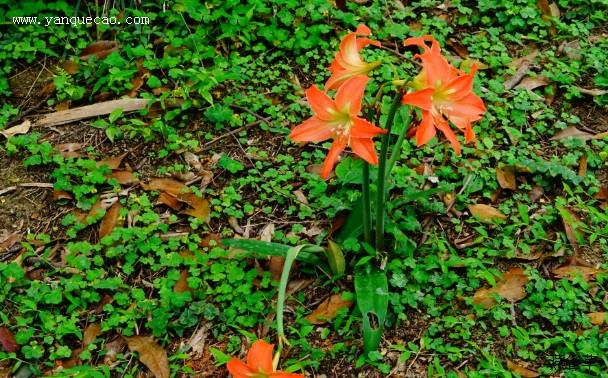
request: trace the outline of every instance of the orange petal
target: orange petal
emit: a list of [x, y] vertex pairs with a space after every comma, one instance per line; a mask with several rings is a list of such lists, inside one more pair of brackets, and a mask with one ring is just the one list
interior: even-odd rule
[[332, 124], [326, 121], [321, 120], [313, 116], [294, 128], [290, 134], [290, 139], [296, 142], [318, 142], [326, 140], [330, 138], [334, 135]]
[[364, 64], [364, 63], [359, 54], [359, 50], [357, 46], [357, 38], [355, 33], [350, 33], [343, 38], [340, 44], [339, 54], [335, 57], [339, 62], [340, 65], [349, 70], [355, 70]]
[[418, 107], [424, 110], [430, 111], [433, 107], [432, 96], [435, 90], [434, 88], [427, 88], [422, 90], [410, 93], [404, 95], [402, 99], [402, 103]]
[[338, 109], [342, 110], [348, 106], [350, 115], [354, 117], [359, 113], [366, 86], [369, 80], [367, 76], [358, 75], [349, 79], [341, 85], [336, 94], [335, 104]]
[[462, 75], [454, 78], [447, 84], [444, 90], [448, 93], [448, 96], [451, 101], [457, 101], [463, 99], [471, 93], [475, 71], [477, 69], [472, 69], [471, 73]]
[[422, 120], [416, 131], [416, 143], [419, 147], [429, 142], [436, 134], [435, 127], [433, 123], [433, 118], [430, 112], [423, 111], [422, 116]]
[[372, 34], [371, 29], [365, 25], [364, 24], [360, 24], [357, 28], [356, 30], [356, 34], [361, 35], [368, 36]]
[[379, 134], [385, 134], [386, 130], [376, 126], [366, 120], [361, 118], [356, 117], [352, 119], [354, 125], [351, 129], [351, 136], [357, 138], [371, 138]]
[[439, 48], [439, 46], [437, 42], [433, 36], [429, 35], [426, 35], [422, 37], [415, 37], [409, 38], [407, 39], [403, 42], [404, 46], [410, 46], [414, 45], [418, 46], [422, 48], [426, 51], [430, 51], [431, 50], [426, 43], [427, 41], [431, 42], [433, 47], [438, 46], [435, 48]]
[[257, 372], [261, 371], [268, 374], [272, 372], [273, 368], [272, 359], [273, 345], [268, 343], [261, 339], [255, 342], [252, 346], [248, 353], [247, 358], [247, 365], [252, 369]]
[[346, 138], [337, 139], [333, 142], [324, 162], [322, 168], [321, 177], [326, 180], [329, 176], [341, 152], [345, 149], [347, 142]]
[[226, 364], [227, 368], [231, 375], [235, 378], [248, 378], [257, 372], [251, 368], [241, 361], [235, 358], [234, 358]]
[[277, 372], [270, 374], [270, 378], [304, 378], [304, 375], [302, 374], [292, 373], [280, 372]]
[[466, 142], [470, 142], [474, 140], [475, 138], [475, 134], [473, 130], [470, 121], [465, 128], [465, 140]]
[[331, 120], [333, 117], [330, 112], [336, 109], [333, 101], [328, 97], [326, 93], [322, 91], [315, 85], [312, 85], [306, 92], [306, 96], [309, 103], [314, 112], [317, 117], [323, 120]]
[[453, 68], [441, 54], [438, 47], [426, 52], [418, 56], [421, 59], [423, 68], [426, 72], [427, 84], [431, 86], [445, 85], [453, 78]]
[[351, 147], [353, 152], [360, 157], [369, 163], [374, 165], [378, 165], [378, 157], [376, 153], [374, 143], [372, 139], [368, 138], [351, 138]]
[[359, 51], [361, 51], [365, 46], [369, 45], [373, 45], [379, 47], [381, 46], [381, 43], [378, 41], [372, 40], [368, 38], [357, 38], [356, 43], [358, 52]]
[[333, 73], [330, 77], [325, 84], [325, 90], [327, 91], [338, 88], [345, 82], [349, 79], [357, 75], [351, 71], [345, 70], [344, 68]]
[[458, 101], [445, 103], [442, 111], [449, 118], [455, 116], [469, 119], [471, 121], [475, 121], [481, 118], [481, 116], [485, 113], [486, 109], [484, 104], [480, 97], [479, 97], [473, 93], [471, 93]]
[[444, 122], [436, 122], [436, 127], [444, 134], [446, 138], [452, 145], [457, 155], [461, 155], [461, 148], [460, 143], [459, 143], [455, 134], [449, 126], [447, 122], [443, 121]]

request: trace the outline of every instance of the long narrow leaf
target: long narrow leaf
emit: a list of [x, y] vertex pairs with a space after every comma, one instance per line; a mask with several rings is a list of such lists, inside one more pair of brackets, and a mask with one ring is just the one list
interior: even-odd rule
[[[226, 246], [242, 250], [249, 254], [256, 256], [272, 256], [287, 257], [287, 253], [293, 247], [281, 244], [250, 239], [223, 239], [222, 244]], [[298, 255], [296, 260], [317, 265], [322, 265], [323, 263], [320, 257], [313, 252], [320, 252], [324, 250], [318, 246], [318, 251], [313, 251], [309, 248]]]
[[388, 281], [385, 273], [381, 271], [374, 271], [370, 272], [356, 272], [354, 281], [356, 294], [357, 304], [363, 318], [363, 328], [364, 350], [366, 354], [377, 349], [382, 337], [389, 302], [388, 291]]

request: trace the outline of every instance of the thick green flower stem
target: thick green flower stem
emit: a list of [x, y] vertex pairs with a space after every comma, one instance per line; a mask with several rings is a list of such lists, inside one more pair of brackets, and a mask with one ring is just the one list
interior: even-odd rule
[[386, 174], [389, 178], [392, 170], [395, 164], [397, 159], [399, 158], [402, 146], [411, 124], [412, 118], [410, 113], [408, 111], [408, 118], [403, 120], [404, 124], [403, 132], [399, 136], [393, 147], [391, 154], [390, 159], [387, 165]]
[[384, 247], [384, 221], [386, 172], [387, 157], [391, 131], [393, 126], [396, 113], [401, 101], [402, 93], [399, 89], [393, 99], [388, 115], [385, 127], [386, 132], [383, 136], [381, 149], [379, 158], [379, 162], [377, 184], [376, 217], [376, 236], [375, 240], [376, 246], [376, 250], [379, 252], [383, 251]]
[[362, 188], [362, 197], [363, 213], [362, 211], [363, 219], [362, 218], [363, 224], [365, 242], [371, 246], [372, 244], [371, 212], [370, 193], [370, 171], [368, 163], [364, 163], [363, 167]]

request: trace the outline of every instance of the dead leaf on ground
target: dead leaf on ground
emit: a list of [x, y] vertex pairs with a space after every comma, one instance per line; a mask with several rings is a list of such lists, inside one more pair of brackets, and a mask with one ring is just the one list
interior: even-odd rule
[[539, 76], [535, 77], [526, 77], [517, 84], [514, 88], [518, 89], [522, 89], [531, 90], [541, 87], [546, 86], [550, 84], [549, 80], [543, 77]]
[[115, 170], [119, 168], [123, 160], [129, 152], [128, 152], [123, 153], [123, 154], [105, 159], [97, 163], [97, 166], [100, 167], [104, 165], [108, 166], [111, 170]]
[[60, 66], [64, 70], [69, 74], [72, 75], [76, 74], [79, 71], [80, 65], [71, 60], [67, 60], [67, 61], [62, 62]]
[[506, 90], [510, 90], [514, 88], [524, 77], [527, 73], [532, 63], [536, 57], [539, 53], [539, 50], [535, 49], [529, 54], [521, 58], [515, 60], [511, 62], [511, 66], [517, 69], [516, 73], [512, 77], [508, 79], [504, 82], [504, 86]]
[[114, 228], [118, 226], [122, 227], [124, 223], [124, 219], [122, 219], [122, 223], [121, 225], [120, 210], [122, 209], [122, 205], [117, 200], [107, 211], [102, 220], [100, 224], [100, 229], [99, 233], [100, 239], [110, 234]]
[[298, 201], [306, 205], [310, 204], [309, 203], [306, 196], [305, 195], [301, 190], [295, 190], [293, 193]]
[[581, 47], [578, 40], [574, 40], [569, 42], [565, 41], [560, 44], [557, 51], [558, 56], [563, 53], [572, 60], [578, 61], [582, 59]]
[[511, 371], [518, 374], [519, 375], [524, 378], [535, 378], [539, 376], [540, 374], [534, 371], [521, 366], [508, 359], [507, 360], [507, 368]]
[[199, 172], [203, 170], [203, 167], [198, 156], [191, 152], [187, 151], [183, 153], [182, 154], [182, 155], [187, 164], [196, 171]]
[[595, 325], [602, 325], [607, 322], [606, 321], [607, 312], [591, 312], [593, 313], [588, 313], [587, 316], [590, 320], [591, 323]]
[[516, 249], [513, 258], [518, 259], [531, 261], [536, 260], [542, 257], [543, 254], [541, 249], [534, 246], [533, 245], [530, 249], [529, 253], [525, 253], [519, 248]]
[[496, 168], [496, 174], [497, 180], [501, 188], [505, 189], [516, 190], [516, 178], [515, 173], [513, 169], [509, 167], [502, 168]]
[[126, 344], [126, 341], [121, 337], [117, 337], [117, 338], [105, 344], [105, 350], [106, 352], [104, 356], [104, 363], [107, 365], [111, 365], [117, 359], [117, 355], [122, 351]]
[[192, 291], [192, 288], [189, 287], [187, 280], [189, 276], [189, 270], [187, 269], [182, 269], [180, 272], [180, 276], [176, 282], [174, 286], [173, 291], [176, 293], [180, 293], [188, 291]]
[[121, 170], [119, 171], [114, 171], [110, 173], [107, 177], [108, 179], [112, 179], [116, 180], [119, 184], [124, 185], [133, 185], [138, 183], [139, 181], [131, 171]]
[[4, 130], [0, 131], [0, 134], [7, 138], [11, 137], [15, 135], [25, 134], [29, 131], [31, 127], [31, 123], [29, 120], [25, 120], [20, 124]]
[[15, 339], [14, 335], [8, 328], [4, 327], [0, 327], [0, 343], [3, 347], [6, 352], [10, 353], [14, 353], [18, 352], [20, 348]]
[[239, 225], [238, 220], [236, 217], [232, 216], [228, 218], [228, 222], [232, 229], [237, 233], [242, 235], [245, 232], [243, 228]]
[[208, 223], [210, 220], [210, 213], [211, 213], [209, 201], [203, 198], [199, 197], [194, 193], [190, 192], [178, 194], [177, 199], [182, 202], [188, 204], [190, 208], [182, 211], [182, 213], [192, 216], [198, 219]]
[[87, 47], [81, 52], [80, 59], [85, 60], [89, 60], [92, 56], [96, 56], [99, 59], [103, 59], [111, 53], [117, 50], [119, 45], [116, 41], [112, 41], [102, 40], [93, 43]]
[[529, 279], [527, 275], [523, 271], [523, 269], [517, 267], [503, 273], [503, 278], [496, 281], [496, 286], [489, 288], [480, 288], [474, 295], [472, 302], [487, 309], [492, 307], [497, 304], [495, 297], [496, 294], [509, 301], [516, 302], [526, 297], [525, 286]]
[[124, 337], [131, 352], [138, 352], [140, 361], [154, 374], [155, 378], [170, 378], [170, 374], [169, 363], [166, 351], [156, 343], [152, 337], [136, 336], [131, 337]]
[[552, 140], [559, 140], [571, 137], [585, 141], [595, 138], [593, 134], [580, 130], [573, 126], [568, 126], [567, 128], [559, 132], [554, 136], [549, 139]]
[[[577, 235], [579, 234], [578, 230], [578, 226], [582, 221], [575, 212], [566, 207], [565, 207], [560, 210], [561, 215], [562, 223], [567, 238], [569, 242], [576, 254], [579, 248], [578, 239]], [[575, 259], [571, 260], [574, 261]]]
[[608, 93], [608, 90], [594, 89], [588, 89], [577, 86], [574, 87], [581, 92], [581, 93], [592, 96], [600, 96], [604, 95]]
[[528, 195], [531, 201], [534, 202], [538, 201], [544, 194], [544, 188], [543, 190], [542, 186], [536, 185], [534, 186], [533, 186]]
[[145, 182], [141, 182], [140, 184], [143, 189], [147, 191], [157, 191], [164, 192], [173, 196], [176, 197], [180, 194], [188, 191], [187, 186], [183, 183], [172, 179], [164, 178], [153, 178]]
[[559, 267], [553, 269], [553, 274], [558, 278], [563, 278], [567, 279], [571, 281], [575, 279], [579, 274], [582, 276], [583, 280], [587, 282], [595, 280], [598, 273], [604, 273], [605, 270], [600, 269], [583, 265], [579, 263], [569, 264]]
[[53, 147], [55, 151], [57, 151], [62, 157], [67, 158], [77, 158], [83, 155], [79, 152], [82, 148], [84, 146], [80, 143], [62, 143], [64, 144], [59, 144]]
[[56, 112], [68, 110], [70, 108], [71, 102], [70, 100], [66, 100], [57, 104], [54, 109], [55, 109]]
[[309, 322], [313, 324], [324, 324], [333, 319], [337, 316], [339, 310], [343, 308], [349, 308], [353, 305], [353, 301], [344, 300], [342, 294], [335, 294], [328, 298], [320, 304], [318, 306], [313, 312], [306, 317]]
[[95, 340], [102, 332], [101, 328], [100, 323], [96, 322], [97, 323], [92, 323], [88, 325], [84, 331], [83, 339], [82, 343], [84, 348], [93, 343]]
[[506, 220], [507, 216], [503, 214], [498, 210], [490, 205], [482, 204], [474, 204], [472, 205], [468, 205], [468, 208], [472, 215], [479, 219], [480, 221], [488, 223], [492, 223], [497, 220]]
[[582, 177], [586, 175], [587, 169], [587, 158], [586, 154], [583, 154], [579, 162], [578, 176]]
[[312, 284], [315, 280], [313, 279], [292, 279], [294, 280], [290, 280], [287, 286], [286, 294], [286, 298], [287, 298], [295, 293], [304, 289]]
[[182, 203], [178, 201], [176, 197], [164, 192], [161, 192], [158, 197], [157, 202], [158, 203], [163, 204], [171, 208], [176, 211], [180, 211], [183, 206]]

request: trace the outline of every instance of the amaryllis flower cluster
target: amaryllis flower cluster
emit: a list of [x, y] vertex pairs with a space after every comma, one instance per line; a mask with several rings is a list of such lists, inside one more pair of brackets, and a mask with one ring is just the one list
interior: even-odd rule
[[[326, 83], [324, 92], [314, 85], [306, 91], [306, 97], [315, 115], [294, 128], [290, 135], [291, 139], [298, 142], [318, 142], [333, 139], [331, 147], [323, 164], [321, 176], [325, 179], [329, 176], [340, 154], [348, 145], [354, 153], [369, 163], [374, 165], [378, 163], [378, 159], [374, 146], [373, 137], [386, 131], [358, 116], [368, 80], [367, 73], [380, 64], [380, 62], [365, 63], [360, 56], [361, 49], [370, 44], [380, 46], [379, 42], [365, 38], [371, 34], [370, 29], [364, 25], [360, 25], [354, 33], [350, 33], [343, 38], [339, 51], [330, 67], [331, 76]], [[335, 99], [331, 99], [326, 92], [336, 88]]]
[[[453, 146], [457, 154], [461, 154], [461, 147], [454, 133], [450, 127], [448, 121], [464, 132], [466, 142], [474, 140], [475, 136], [471, 123], [480, 119], [486, 110], [483, 101], [472, 90], [473, 80], [477, 68], [474, 64], [470, 73], [466, 74], [449, 64], [441, 54], [438, 42], [431, 36], [405, 39], [405, 46], [415, 45], [424, 49], [423, 53], [414, 56], [422, 61], [422, 70], [412, 82], [415, 91], [404, 95], [402, 102], [419, 108], [422, 112], [422, 120], [416, 131], [416, 142], [418, 146], [424, 145], [436, 135], [436, 129], [441, 131]], [[431, 47], [427, 46], [427, 42], [431, 42]]]

